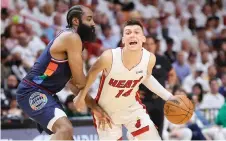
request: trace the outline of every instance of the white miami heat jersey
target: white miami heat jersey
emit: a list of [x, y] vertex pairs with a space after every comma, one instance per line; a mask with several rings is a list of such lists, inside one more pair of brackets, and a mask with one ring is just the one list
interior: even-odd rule
[[[139, 85], [143, 82], [147, 75], [149, 61], [150, 59], [150, 54], [147, 50], [143, 48], [142, 51], [142, 56], [139, 64], [138, 64], [130, 70], [127, 69], [124, 65], [122, 61], [122, 49], [120, 48], [115, 48], [117, 49], [112, 49], [112, 54], [113, 56], [111, 69], [108, 75], [106, 77], [103, 72], [102, 77], [99, 86], [98, 95], [97, 93], [96, 99], [98, 103], [103, 109], [109, 113], [110, 112], [114, 112], [127, 109], [129, 107], [134, 104], [135, 104], [139, 97], [137, 92], [139, 88]], [[133, 57], [132, 55], [131, 58]]]

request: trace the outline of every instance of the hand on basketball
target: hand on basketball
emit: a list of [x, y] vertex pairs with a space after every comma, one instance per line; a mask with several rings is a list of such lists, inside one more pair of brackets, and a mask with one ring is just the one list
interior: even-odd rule
[[98, 106], [96, 106], [92, 108], [92, 110], [95, 116], [96, 119], [97, 117], [98, 124], [98, 128], [101, 128], [99, 129], [105, 130], [105, 127], [107, 123], [109, 127], [112, 128], [112, 124], [111, 126], [112, 122], [110, 116], [100, 107]]
[[86, 109], [86, 104], [84, 99], [79, 96], [76, 96], [73, 100], [74, 105], [77, 111], [80, 112], [87, 110]]
[[166, 102], [164, 105], [164, 114], [168, 120], [172, 123], [176, 124], [180, 124], [181, 125], [187, 123], [191, 118], [193, 114], [194, 110], [194, 106], [192, 102], [188, 99], [186, 95], [174, 95], [176, 96], [171, 96]]

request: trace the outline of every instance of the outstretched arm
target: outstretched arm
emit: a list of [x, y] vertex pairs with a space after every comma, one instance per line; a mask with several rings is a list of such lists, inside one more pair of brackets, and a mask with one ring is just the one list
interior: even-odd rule
[[173, 95], [165, 89], [152, 75], [151, 76], [153, 68], [156, 62], [156, 58], [154, 54], [151, 53], [148, 69], [148, 76], [142, 83], [150, 90], [162, 98], [162, 99], [167, 100]]
[[166, 101], [167, 100], [173, 95], [165, 89], [152, 75], [146, 79], [143, 83], [147, 88], [159, 96]]

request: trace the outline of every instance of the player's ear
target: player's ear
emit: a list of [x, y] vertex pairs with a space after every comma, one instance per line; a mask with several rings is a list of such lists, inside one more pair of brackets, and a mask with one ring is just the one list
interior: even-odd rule
[[75, 17], [72, 19], [73, 26], [74, 25], [78, 26], [79, 24], [79, 19]]
[[146, 41], [146, 37], [144, 35], [142, 38], [142, 42], [145, 43]]

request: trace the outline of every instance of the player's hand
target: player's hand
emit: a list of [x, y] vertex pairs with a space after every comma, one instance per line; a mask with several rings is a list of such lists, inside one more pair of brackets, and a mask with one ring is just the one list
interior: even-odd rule
[[81, 96], [76, 96], [73, 100], [74, 105], [76, 110], [79, 112], [85, 111], [86, 109], [86, 104], [84, 98], [79, 97]]
[[96, 105], [96, 106], [92, 108], [92, 110], [94, 114], [97, 119], [98, 123], [98, 128], [103, 129], [101, 130], [105, 130], [105, 127], [107, 123], [109, 127], [112, 128], [112, 121], [110, 117], [100, 106]]

